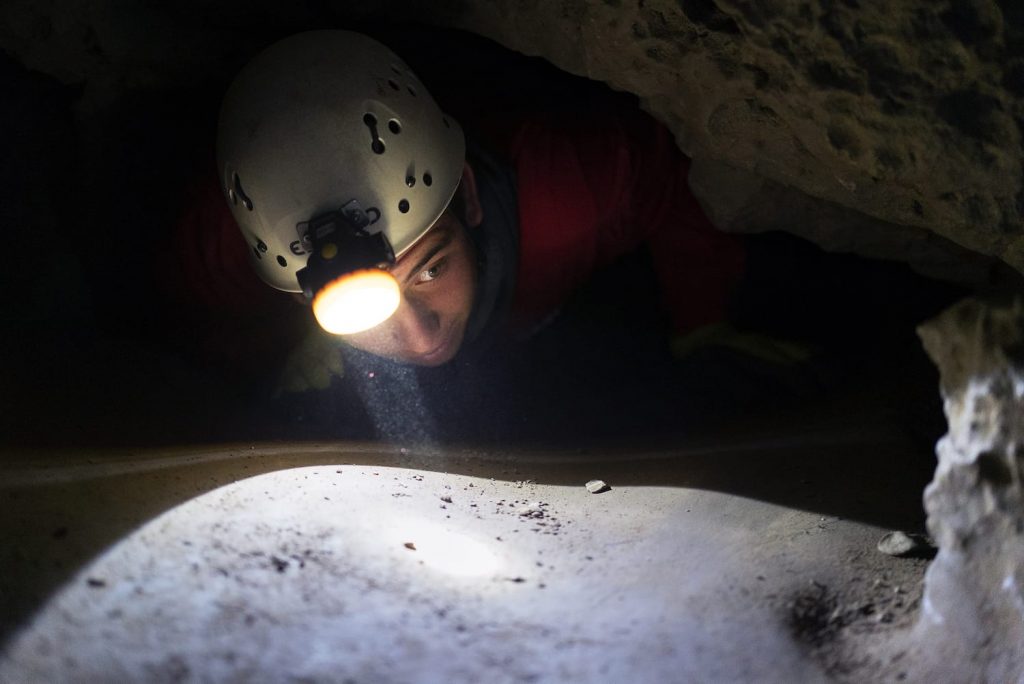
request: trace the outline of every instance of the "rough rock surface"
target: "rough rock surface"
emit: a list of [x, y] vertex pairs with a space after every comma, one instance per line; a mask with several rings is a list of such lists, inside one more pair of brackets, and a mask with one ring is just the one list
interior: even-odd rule
[[1022, 681], [1024, 677], [1024, 426], [1024, 303], [998, 307], [967, 299], [918, 331], [928, 352], [939, 367], [949, 431], [937, 446], [939, 463], [934, 480], [924, 492], [929, 529], [940, 549], [927, 574], [918, 641], [946, 654], [944, 662], [963, 667], [962, 678], [941, 671], [943, 681]]
[[1021, 271], [1024, 265], [1021, 123], [1024, 119], [1024, 6], [1010, 1], [977, 0], [878, 2], [827, 0], [753, 2], [749, 0], [603, 1], [565, 0], [547, 3], [505, 0], [475, 5], [460, 23], [525, 53], [543, 55], [562, 68], [637, 93], [648, 108], [672, 128], [682, 149], [696, 159], [714, 159], [890, 223], [929, 229], [972, 250], [997, 256]]
[[696, 159], [691, 167], [690, 184], [715, 226], [729, 233], [758, 233], [782, 231], [804, 238], [831, 252], [856, 254], [865, 258], [903, 261], [918, 273], [934, 279], [961, 284], [978, 292], [1003, 292], [1020, 287], [1021, 275], [999, 260], [973, 252], [925, 228], [904, 225], [900, 226], [867, 215], [855, 209], [809, 195], [797, 189], [719, 161]]
[[[164, 7], [99, 0], [76, 2], [14, 0], [0, 8], [0, 46], [27, 67], [83, 87], [83, 104], [96, 106], [119, 89], [221, 81], [261, 45], [288, 32], [314, 27], [398, 19], [465, 28], [530, 55], [541, 55], [566, 71], [594, 78], [639, 95], [645, 107], [672, 127], [682, 149], [697, 160], [715, 162], [866, 215], [897, 234], [903, 226], [933, 232], [971, 250], [1001, 259], [1024, 271], [1022, 124], [1024, 120], [1024, 5], [1010, 0], [904, 0], [900, 2], [841, 0], [598, 0], [386, 1], [366, 4], [190, 1]], [[895, 250], [906, 240], [900, 236], [891, 243]]]

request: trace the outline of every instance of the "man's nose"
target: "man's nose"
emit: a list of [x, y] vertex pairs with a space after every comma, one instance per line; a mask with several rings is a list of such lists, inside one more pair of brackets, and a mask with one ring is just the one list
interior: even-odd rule
[[422, 354], [432, 351], [438, 346], [437, 335], [440, 329], [440, 322], [439, 317], [436, 313], [416, 302], [403, 298], [393, 317], [393, 331], [403, 352], [410, 354]]

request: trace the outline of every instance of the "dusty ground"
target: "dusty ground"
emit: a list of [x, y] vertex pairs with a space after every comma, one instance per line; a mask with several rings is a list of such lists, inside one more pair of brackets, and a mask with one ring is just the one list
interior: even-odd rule
[[[742, 438], [733, 430], [699, 435], [675, 444], [558, 452], [407, 448], [351, 443], [273, 443], [162, 450], [8, 453], [2, 487], [5, 644], [0, 680], [299, 681], [848, 681], [913, 679], [913, 663], [900, 660], [917, 609], [925, 561], [882, 556], [874, 546], [885, 530], [920, 526], [919, 495], [919, 447], [886, 411], [867, 411], [855, 397], [782, 422], [748, 419]], [[592, 495], [582, 486], [595, 476], [610, 484], [610, 491]]]

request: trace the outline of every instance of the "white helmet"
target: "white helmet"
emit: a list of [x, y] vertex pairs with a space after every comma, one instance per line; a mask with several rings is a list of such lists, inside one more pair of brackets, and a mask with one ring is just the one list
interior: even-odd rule
[[[344, 268], [371, 268], [391, 262], [414, 244], [442, 214], [458, 187], [465, 157], [465, 141], [459, 124], [443, 113], [409, 67], [388, 48], [367, 36], [347, 31], [325, 30], [292, 35], [262, 51], [240, 72], [225, 95], [219, 121], [217, 156], [222, 186], [236, 220], [251, 249], [251, 259], [260, 277], [276, 289], [313, 295], [337, 274], [316, 272], [328, 261], [336, 272], [336, 264], [351, 260]], [[372, 239], [352, 242], [346, 237], [327, 246], [325, 241], [340, 232]]]

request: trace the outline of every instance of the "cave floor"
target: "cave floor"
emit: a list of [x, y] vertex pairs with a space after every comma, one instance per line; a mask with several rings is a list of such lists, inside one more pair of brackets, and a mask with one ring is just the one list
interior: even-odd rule
[[[154, 449], [13, 450], [3, 456], [3, 640], [0, 681], [341, 681], [364, 682], [558, 681], [857, 681], [913, 677], [913, 663], [903, 657], [919, 607], [925, 559], [886, 557], [875, 546], [886, 530], [922, 528], [920, 493], [933, 465], [927, 449], [881, 404], [852, 396], [763, 421], [752, 418], [666, 443], [546, 451], [386, 446], [359, 442], [269, 442]], [[592, 494], [583, 485], [592, 478], [606, 481], [611, 490]]]

